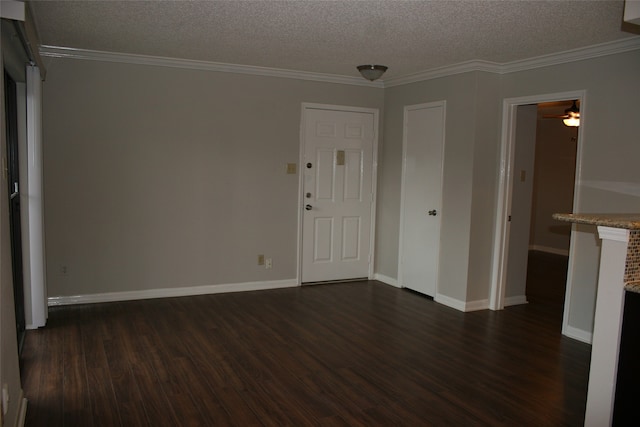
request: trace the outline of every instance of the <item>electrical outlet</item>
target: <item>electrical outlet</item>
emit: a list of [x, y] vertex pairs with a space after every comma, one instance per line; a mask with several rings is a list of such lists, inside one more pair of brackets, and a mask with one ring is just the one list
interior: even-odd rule
[[272, 269], [273, 265], [272, 263], [272, 259], [271, 258], [267, 258], [265, 261], [265, 268], [268, 269]]
[[287, 174], [296, 174], [297, 170], [296, 163], [287, 163]]
[[263, 254], [259, 254], [261, 255], [258, 255], [258, 265], [263, 266], [261, 265], [265, 265], [265, 256]]

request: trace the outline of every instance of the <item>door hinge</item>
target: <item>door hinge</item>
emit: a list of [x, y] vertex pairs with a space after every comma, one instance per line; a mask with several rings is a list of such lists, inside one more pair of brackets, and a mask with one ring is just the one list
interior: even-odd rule
[[508, 222], [511, 222], [511, 215], [508, 215]]

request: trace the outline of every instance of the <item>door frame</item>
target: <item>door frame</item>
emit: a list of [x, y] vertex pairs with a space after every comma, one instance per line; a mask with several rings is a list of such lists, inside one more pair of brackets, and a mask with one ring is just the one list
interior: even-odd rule
[[[503, 99], [502, 134], [501, 139], [497, 203], [494, 230], [493, 259], [491, 277], [491, 291], [489, 305], [490, 310], [504, 310], [504, 300], [506, 288], [506, 274], [508, 263], [509, 223], [508, 218], [511, 207], [513, 187], [512, 183], [516, 136], [516, 120], [517, 108], [522, 105], [537, 104], [541, 103], [576, 99], [580, 101], [581, 124], [577, 139], [576, 168], [574, 183], [573, 210], [579, 205], [580, 193], [577, 188], [581, 179], [582, 165], [582, 149], [585, 130], [583, 125], [587, 113], [586, 90], [572, 91]], [[573, 263], [575, 247], [574, 240], [577, 235], [571, 233], [562, 331], [566, 330], [570, 304]]]
[[298, 286], [302, 284], [303, 243], [304, 177], [303, 170], [305, 139], [305, 134], [306, 114], [307, 110], [326, 110], [342, 112], [347, 112], [366, 113], [373, 114], [373, 125], [372, 168], [372, 185], [370, 237], [368, 279], [373, 279], [374, 275], [376, 214], [377, 198], [377, 171], [378, 159], [379, 125], [379, 109], [337, 105], [302, 102], [301, 107], [300, 134], [298, 180], [298, 199], [297, 203], [298, 215], [298, 233], [297, 256], [298, 260], [296, 273]]
[[[398, 251], [398, 277], [397, 281], [400, 286], [404, 288], [403, 270], [402, 266], [404, 257], [403, 250], [404, 221], [405, 197], [406, 165], [407, 143], [407, 111], [412, 110], [439, 107], [443, 107], [443, 139], [442, 156], [440, 160], [441, 164], [440, 195], [440, 203], [438, 209], [442, 210], [442, 203], [444, 183], [444, 162], [446, 139], [446, 100], [441, 100], [432, 102], [404, 106], [403, 111], [403, 138], [402, 155], [401, 178], [400, 211]], [[439, 274], [439, 258], [436, 279], [435, 291], [433, 296], [434, 300], [438, 296]], [[440, 247], [441, 240], [441, 236], [437, 243]]]

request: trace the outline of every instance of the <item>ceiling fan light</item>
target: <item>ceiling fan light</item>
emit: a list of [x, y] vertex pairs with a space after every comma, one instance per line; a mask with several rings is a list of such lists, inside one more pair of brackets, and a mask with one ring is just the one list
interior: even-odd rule
[[379, 65], [361, 65], [356, 67], [358, 70], [365, 79], [372, 81], [376, 80], [381, 77], [388, 68], [387, 66]]
[[566, 126], [571, 127], [579, 127], [580, 125], [580, 123], [579, 114], [578, 117], [576, 117], [574, 116], [563, 119], [563, 122]]

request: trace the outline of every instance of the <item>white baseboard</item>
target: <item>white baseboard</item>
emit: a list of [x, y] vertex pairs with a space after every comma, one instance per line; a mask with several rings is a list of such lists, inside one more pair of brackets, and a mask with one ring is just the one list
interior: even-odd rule
[[539, 245], [529, 245], [529, 250], [544, 252], [552, 254], [565, 256], [569, 256], [569, 250], [567, 249], [561, 249], [555, 248]]
[[488, 299], [466, 302], [452, 298], [442, 294], [436, 294], [434, 301], [447, 306], [463, 312], [467, 312], [488, 309], [489, 307], [489, 303]]
[[386, 284], [397, 288], [401, 288], [401, 287], [397, 280], [387, 276], [376, 273], [375, 275], [374, 273], [374, 280], [376, 280]]
[[568, 337], [588, 344], [592, 344], [592, 332], [589, 332], [567, 325], [563, 327], [562, 334]]
[[48, 297], [48, 306], [55, 306], [79, 304], [110, 302], [160, 298], [190, 296], [223, 293], [251, 291], [295, 287], [300, 285], [296, 279], [273, 281], [252, 282], [232, 284], [210, 285], [190, 287], [184, 287], [117, 292], [67, 296]]
[[511, 306], [516, 305], [527, 304], [528, 302], [526, 296], [527, 295], [518, 295], [520, 296], [505, 297], [504, 300], [504, 306]]
[[484, 299], [482, 300], [470, 301], [465, 303], [465, 307], [464, 311], [467, 312], [483, 310], [489, 309], [489, 301], [488, 299]]

